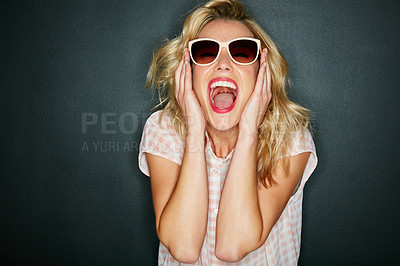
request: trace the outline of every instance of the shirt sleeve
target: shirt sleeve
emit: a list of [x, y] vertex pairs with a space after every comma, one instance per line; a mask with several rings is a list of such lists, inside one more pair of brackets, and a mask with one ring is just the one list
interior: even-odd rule
[[294, 136], [292, 144], [292, 150], [290, 156], [294, 156], [306, 152], [310, 152], [310, 156], [306, 165], [303, 175], [299, 184], [297, 190], [293, 196], [295, 197], [302, 192], [305, 185], [311, 175], [315, 169], [318, 161], [316, 151], [315, 145], [311, 134], [309, 130], [305, 130], [304, 134], [301, 132], [297, 132]]
[[153, 154], [164, 158], [181, 165], [184, 147], [184, 143], [174, 129], [171, 122], [171, 115], [168, 113], [164, 113], [161, 117], [162, 111], [157, 111], [150, 116], [146, 122], [143, 132], [139, 150], [139, 154], [138, 158], [139, 162], [139, 168], [145, 175], [149, 176], [149, 171], [145, 153]]

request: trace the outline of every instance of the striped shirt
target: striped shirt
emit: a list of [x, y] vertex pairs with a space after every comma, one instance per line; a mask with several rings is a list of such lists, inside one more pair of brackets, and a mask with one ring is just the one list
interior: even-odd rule
[[[291, 156], [306, 152], [311, 153], [301, 180], [296, 191], [291, 197], [278, 220], [271, 230], [267, 239], [261, 247], [250, 253], [240, 261], [235, 263], [225, 263], [217, 259], [214, 252], [215, 246], [216, 222], [220, 198], [224, 182], [234, 150], [225, 158], [219, 158], [213, 153], [210, 142], [207, 135], [206, 154], [209, 200], [207, 231], [198, 261], [193, 265], [296, 265], [299, 257], [302, 219], [302, 209], [303, 189], [306, 182], [317, 165], [317, 159], [315, 146], [309, 131], [307, 129], [306, 134], [294, 134], [292, 148], [290, 155]], [[139, 157], [139, 167], [143, 173], [149, 176], [149, 171], [144, 152], [160, 156], [181, 165], [183, 157], [185, 145], [173, 128], [170, 113], [165, 112], [160, 122], [161, 111], [157, 111], [150, 116], [145, 125], [140, 146]], [[161, 265], [184, 265], [174, 259], [165, 246], [160, 241], [158, 263]]]

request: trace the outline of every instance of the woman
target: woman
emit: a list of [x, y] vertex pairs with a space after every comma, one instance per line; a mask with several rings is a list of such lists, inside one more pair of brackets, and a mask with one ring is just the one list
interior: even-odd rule
[[246, 14], [243, 5], [235, 0], [214, 0], [197, 9], [186, 19], [180, 36], [168, 42], [156, 52], [148, 74], [148, 86], [159, 88], [160, 104], [166, 103], [166, 108], [151, 115], [146, 123], [140, 148], [139, 163], [141, 170], [150, 177], [156, 221], [156, 230], [160, 240], [159, 265], [193, 263], [199, 265], [218, 265], [227, 262], [257, 265], [296, 264], [299, 256], [300, 245], [302, 198], [304, 185], [316, 166], [317, 160], [314, 144], [307, 128], [308, 120], [307, 110], [289, 100], [285, 91], [285, 78], [288, 67], [273, 42], [255, 21]]

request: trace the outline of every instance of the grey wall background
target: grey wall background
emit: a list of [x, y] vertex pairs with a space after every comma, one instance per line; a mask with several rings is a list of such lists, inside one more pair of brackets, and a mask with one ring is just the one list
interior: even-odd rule
[[[144, 90], [145, 77], [154, 49], [164, 38], [171, 38], [178, 34], [187, 12], [202, 2], [181, 0], [167, 1], [59, 1], [40, 0], [36, 1], [1, 1], [1, 129], [0, 230], [3, 254], [0, 259], [15, 264], [100, 265], [150, 265], [156, 263], [158, 243], [155, 232], [149, 180], [137, 168], [138, 147], [144, 122], [156, 100], [149, 91]], [[305, 0], [265, 1], [244, 1], [249, 10], [277, 43], [291, 66], [292, 87], [290, 97], [311, 110], [319, 161], [319, 165], [305, 189], [301, 265], [386, 265], [399, 263], [399, 187], [400, 169], [398, 161], [399, 139], [399, 62], [400, 5], [398, 1], [321, 1]], [[97, 115], [99, 121], [83, 130], [82, 117], [86, 115], [90, 120]]]

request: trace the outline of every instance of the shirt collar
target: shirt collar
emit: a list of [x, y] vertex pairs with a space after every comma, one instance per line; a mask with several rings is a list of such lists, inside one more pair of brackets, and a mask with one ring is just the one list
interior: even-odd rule
[[216, 156], [212, 149], [211, 145], [211, 141], [207, 131], [205, 132], [206, 140], [206, 151], [210, 153], [214, 158], [214, 159], [219, 160], [224, 162], [229, 160], [230, 161], [232, 157], [233, 153], [235, 149], [234, 147], [231, 152], [230, 152], [226, 158], [220, 158]]

